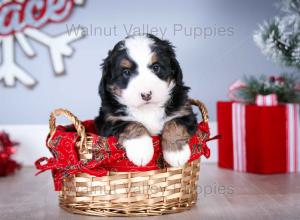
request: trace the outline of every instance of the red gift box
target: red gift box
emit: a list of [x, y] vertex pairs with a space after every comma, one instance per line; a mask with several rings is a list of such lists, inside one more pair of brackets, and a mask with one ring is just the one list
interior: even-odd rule
[[266, 106], [248, 105], [240, 103], [230, 102], [217, 102], [218, 133], [223, 136], [219, 141], [219, 160], [218, 162], [220, 167], [233, 169], [238, 171], [242, 171], [266, 174], [276, 173], [295, 172], [300, 171], [300, 104], [291, 104], [272, 106]]

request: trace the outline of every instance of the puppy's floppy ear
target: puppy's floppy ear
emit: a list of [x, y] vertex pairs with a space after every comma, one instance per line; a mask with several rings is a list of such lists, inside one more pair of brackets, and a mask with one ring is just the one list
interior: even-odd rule
[[175, 80], [177, 85], [183, 85], [183, 77], [181, 68], [178, 61], [177, 61], [175, 52], [174, 48], [175, 48], [171, 43], [170, 41], [166, 40], [162, 40], [151, 34], [148, 34], [148, 38], [149, 37], [154, 40], [157, 44], [161, 46], [163, 51], [165, 51], [170, 58], [170, 62], [172, 74]]
[[167, 47], [168, 48], [167, 50], [169, 54], [170, 58], [170, 63], [172, 72], [177, 85], [183, 85], [183, 76], [181, 68], [179, 63], [177, 59], [176, 60], [176, 56], [174, 48], [175, 48], [169, 41], [165, 40], [162, 40], [166, 43], [164, 43]]
[[175, 56], [175, 55], [171, 57], [171, 68], [173, 72], [174, 76], [175, 79], [177, 84], [179, 85], [183, 85], [183, 76], [181, 68], [178, 61], [177, 60]]
[[108, 78], [110, 74], [111, 68], [111, 55], [112, 51], [111, 50], [108, 52], [108, 56], [104, 59], [102, 65], [101, 63], [102, 71], [102, 77], [99, 86], [99, 94], [102, 99], [104, 99], [105, 96], [107, 91], [106, 88]]

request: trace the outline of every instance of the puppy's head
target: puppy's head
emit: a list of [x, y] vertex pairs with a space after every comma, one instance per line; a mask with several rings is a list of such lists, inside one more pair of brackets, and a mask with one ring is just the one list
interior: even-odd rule
[[154, 105], [163, 106], [170, 98], [171, 92], [175, 85], [182, 85], [182, 74], [181, 69], [176, 59], [173, 47], [168, 40], [162, 40], [152, 35], [148, 34], [146, 35], [130, 36], [116, 44], [110, 52], [102, 65], [103, 69], [103, 73], [99, 89], [102, 101], [108, 97], [112, 98], [121, 104], [130, 107], [137, 108], [149, 105]]

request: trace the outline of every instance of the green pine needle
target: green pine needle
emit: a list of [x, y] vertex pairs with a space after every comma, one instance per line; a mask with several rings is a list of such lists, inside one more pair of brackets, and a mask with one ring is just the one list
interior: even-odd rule
[[278, 103], [300, 103], [300, 92], [295, 89], [296, 85], [300, 83], [298, 79], [300, 78], [293, 74], [282, 73], [279, 77], [270, 77], [268, 78], [264, 75], [257, 77], [252, 76], [243, 78], [246, 86], [238, 91], [236, 95], [238, 98], [243, 100], [247, 103], [255, 103], [256, 95], [263, 95], [276, 94], [278, 99]]

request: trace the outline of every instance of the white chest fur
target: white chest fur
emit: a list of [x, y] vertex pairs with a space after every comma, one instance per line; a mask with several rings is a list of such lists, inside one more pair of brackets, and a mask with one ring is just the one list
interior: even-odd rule
[[160, 134], [163, 128], [164, 124], [166, 120], [165, 113], [165, 108], [154, 105], [148, 104], [150, 105], [145, 105], [139, 108], [132, 108], [128, 109], [128, 117], [125, 117], [129, 120], [136, 121], [144, 125], [152, 135], [155, 135]]

